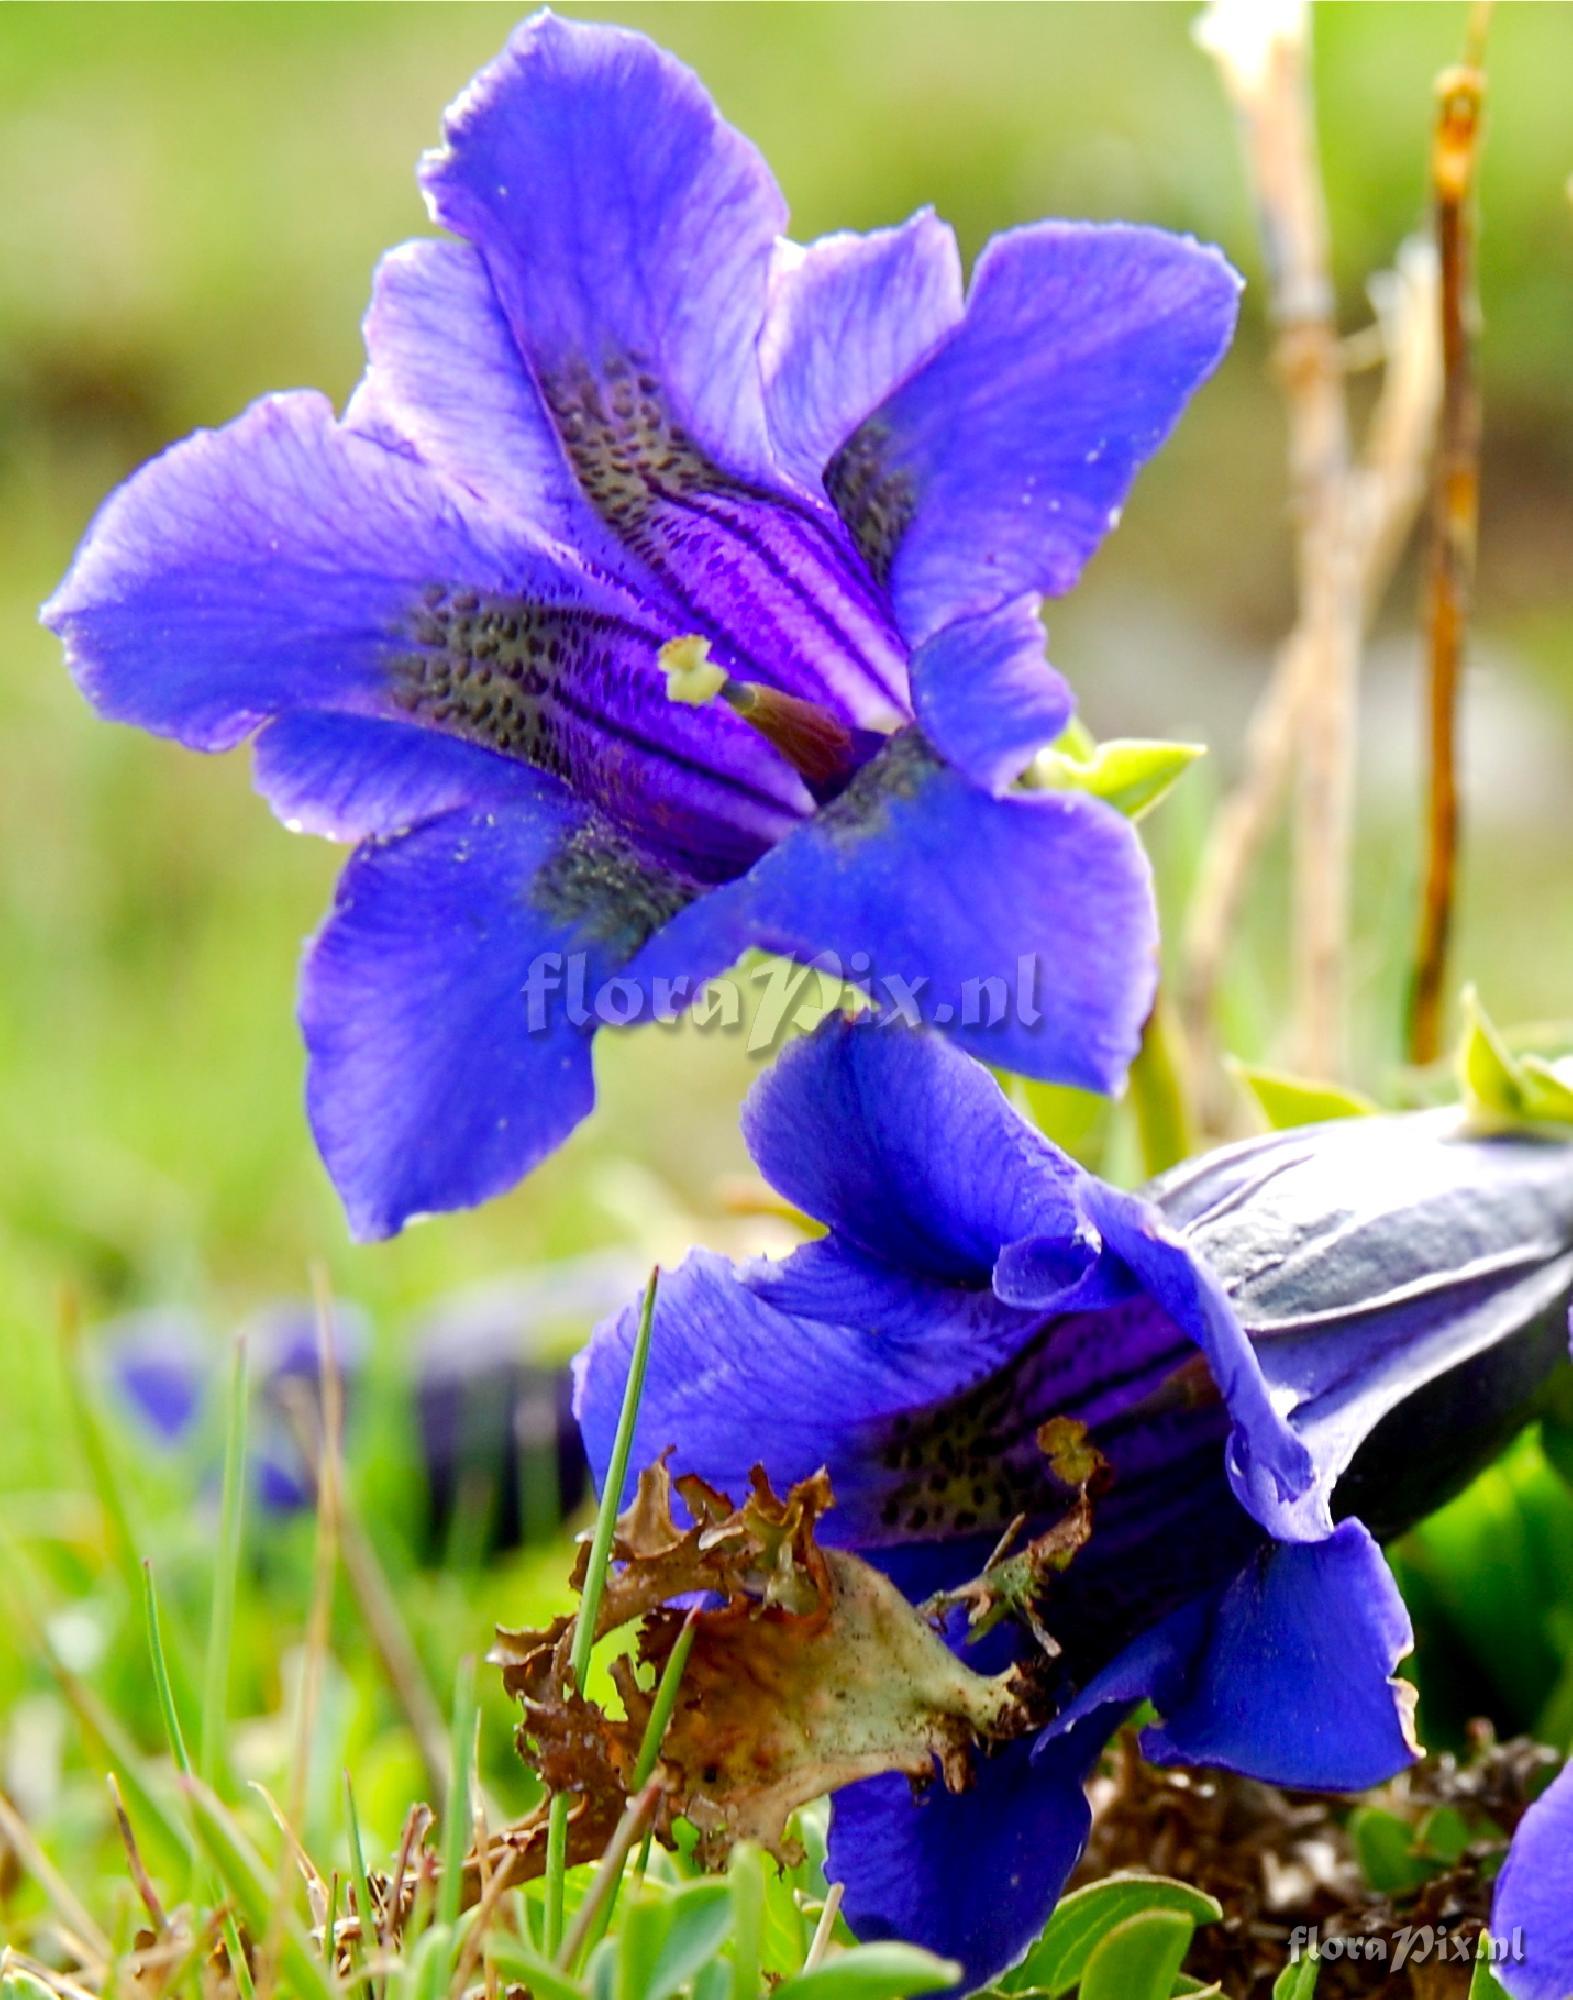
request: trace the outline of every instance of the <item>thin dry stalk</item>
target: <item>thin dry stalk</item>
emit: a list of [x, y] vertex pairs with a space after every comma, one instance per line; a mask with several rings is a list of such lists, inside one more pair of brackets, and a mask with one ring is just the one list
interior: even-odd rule
[[1458, 707], [1475, 567], [1478, 523], [1481, 408], [1473, 354], [1477, 317], [1474, 283], [1474, 194], [1480, 150], [1485, 79], [1480, 59], [1486, 9], [1477, 7], [1472, 18], [1470, 60], [1440, 75], [1431, 167], [1435, 230], [1441, 275], [1440, 326], [1444, 384], [1439, 445], [1432, 477], [1431, 527], [1425, 618], [1428, 642], [1428, 791], [1426, 811], [1426, 857], [1409, 1026], [1409, 1056], [1414, 1063], [1432, 1063], [1441, 1053], [1446, 976], [1457, 880], [1460, 812], [1458, 777]]
[[662, 1796], [663, 1782], [653, 1777], [627, 1804], [600, 1859], [591, 1887], [578, 1907], [556, 1959], [559, 1967], [565, 1971], [573, 1967], [602, 1909], [619, 1881], [630, 1852], [653, 1820]]
[[[1215, 1130], [1226, 1121], [1214, 1015], [1215, 999], [1253, 870], [1287, 797], [1295, 759], [1300, 710], [1316, 658], [1298, 625], [1286, 641], [1248, 726], [1241, 777], [1217, 808], [1202, 855], [1187, 919], [1179, 1003], [1192, 1068], [1204, 1084], [1202, 1115]], [[1431, 446], [1440, 394], [1436, 259], [1430, 245], [1414, 240], [1403, 247], [1394, 270], [1376, 275], [1370, 287], [1386, 362], [1381, 387], [1368, 427], [1345, 521], [1358, 565], [1362, 638], [1384, 597], [1425, 495], [1424, 469]]]
[[1333, 1076], [1342, 1067], [1358, 668], [1364, 634], [1414, 519], [1433, 421], [1437, 374], [1431, 318], [1418, 308], [1427, 286], [1426, 270], [1411, 256], [1376, 299], [1388, 369], [1361, 463], [1352, 460], [1344, 382], [1345, 360], [1334, 317], [1325, 204], [1312, 113], [1305, 6], [1282, 0], [1215, 0], [1199, 37], [1217, 60], [1239, 116], [1267, 267], [1276, 370], [1286, 414], [1299, 612], [1248, 730], [1243, 777], [1219, 810], [1203, 858], [1187, 927], [1180, 1008], [1195, 1067], [1218, 1090], [1213, 1008], [1222, 968], [1252, 869], [1298, 769], [1295, 846], [1296, 1062], [1311, 1072]]
[[112, 1772], [107, 1774], [107, 1784], [118, 1829], [127, 1857], [129, 1872], [157, 1937], [163, 1937], [168, 1931], [168, 1920], [142, 1856], [121, 1792], [117, 1776]]

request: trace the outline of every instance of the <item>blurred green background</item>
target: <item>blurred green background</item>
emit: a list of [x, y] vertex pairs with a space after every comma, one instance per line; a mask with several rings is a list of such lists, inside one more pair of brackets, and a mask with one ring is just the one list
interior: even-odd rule
[[[752, 1064], [735, 1042], [651, 1031], [599, 1039], [600, 1110], [557, 1158], [509, 1198], [370, 1249], [350, 1245], [303, 1120], [292, 983], [302, 942], [323, 912], [340, 856], [282, 831], [249, 791], [244, 756], [209, 761], [92, 719], [34, 618], [100, 497], [147, 455], [270, 389], [308, 383], [345, 398], [360, 370], [359, 317], [381, 249], [427, 228], [411, 170], [444, 105], [508, 32], [513, 8], [469, 5], [10, 6], [0, 9], [0, 1403], [0, 1507], [71, 1542], [48, 1500], [82, 1487], [63, 1413], [56, 1321], [66, 1291], [91, 1322], [136, 1304], [190, 1302], [222, 1327], [265, 1298], [302, 1291], [313, 1259], [388, 1329], [452, 1285], [605, 1245], [644, 1259], [749, 1236], [720, 1191], [744, 1165], [734, 1119]], [[969, 258], [994, 231], [1047, 213], [1151, 220], [1219, 241], [1254, 281], [1259, 265], [1232, 121], [1185, 5], [626, 5], [614, 10], [687, 58], [777, 167], [800, 235], [892, 222], [927, 201], [955, 223]], [[1492, 27], [1481, 271], [1486, 448], [1479, 607], [1468, 703], [1468, 844], [1459, 957], [1503, 1022], [1573, 1013], [1573, 149], [1573, 6], [1503, 4]], [[1150, 824], [1174, 929], [1201, 826], [1291, 609], [1282, 430], [1255, 283], [1235, 351], [1137, 491], [1122, 528], [1051, 622], [1052, 651], [1098, 734], [1201, 735], [1215, 753]], [[1367, 323], [1366, 280], [1423, 219], [1433, 75], [1461, 51], [1464, 6], [1373, 2], [1317, 10], [1318, 85], [1344, 326]], [[1413, 558], [1399, 575], [1369, 657], [1363, 723], [1356, 1035], [1362, 1082], [1377, 1083], [1396, 1056], [1416, 871], [1419, 704]], [[1242, 1054], [1272, 1058], [1285, 987], [1280, 854], [1272, 858], [1240, 942], [1227, 1003]], [[26, 1671], [0, 1649], [0, 1698], [20, 1696]]]

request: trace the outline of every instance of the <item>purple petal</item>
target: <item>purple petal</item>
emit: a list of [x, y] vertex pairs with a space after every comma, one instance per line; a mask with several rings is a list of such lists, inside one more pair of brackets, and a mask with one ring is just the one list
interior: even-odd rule
[[986, 1287], [1003, 1245], [1030, 1234], [1052, 1234], [1069, 1245], [1084, 1241], [1077, 1193], [1086, 1176], [1013, 1109], [990, 1074], [947, 1042], [872, 1018], [834, 1016], [786, 1051], [750, 1092], [742, 1114], [744, 1138], [761, 1173], [791, 1202], [836, 1231], [838, 1239], [911, 1275]]
[[158, 1307], [122, 1316], [101, 1328], [99, 1338], [113, 1392], [160, 1444], [177, 1445], [191, 1434], [198, 1421], [213, 1371], [214, 1347], [200, 1321], [194, 1315]]
[[[698, 1250], [660, 1280], [648, 1368], [631, 1461], [635, 1469], [675, 1445], [674, 1471], [694, 1471], [735, 1497], [746, 1491], [750, 1467], [761, 1462], [780, 1491], [824, 1466], [830, 1471], [837, 1504], [824, 1525], [827, 1540], [858, 1545], [901, 1538], [880, 1522], [881, 1511], [905, 1477], [887, 1454], [892, 1423], [909, 1412], [939, 1409], [1010, 1362], [1037, 1330], [1034, 1317], [1005, 1309], [987, 1293], [939, 1292], [926, 1320], [869, 1334], [864, 1311], [842, 1324], [791, 1318], [748, 1282], [752, 1272]], [[600, 1327], [576, 1366], [576, 1408], [597, 1482], [606, 1472], [638, 1316], [634, 1307]]]
[[827, 473], [827, 485], [877, 573], [888, 578], [901, 629], [915, 645], [951, 621], [1031, 590], [1057, 596], [1070, 588], [1116, 518], [1136, 471], [1167, 437], [1189, 396], [1219, 362], [1233, 329], [1239, 280], [1217, 251], [1155, 230], [1119, 225], [1040, 223], [995, 239], [978, 260], [963, 324], [943, 347], [850, 438]]
[[778, 462], [807, 491], [818, 494], [825, 466], [845, 439], [926, 357], [961, 319], [964, 307], [959, 255], [951, 229], [925, 208], [899, 227], [864, 234], [838, 233], [803, 246], [782, 242], [777, 251], [760, 351], [767, 408]]
[[45, 622], [63, 638], [78, 683], [101, 712], [211, 752], [230, 748], [275, 714], [296, 708], [389, 714], [388, 666], [413, 603], [433, 580], [461, 580], [476, 590], [563, 592], [561, 571], [491, 521], [461, 518], [450, 495], [427, 470], [383, 445], [338, 429], [326, 400], [306, 392], [264, 399], [223, 430], [198, 433], [145, 466], [101, 509], [65, 581], [44, 609]]
[[953, 1796], [937, 1783], [915, 1802], [909, 1781], [896, 1775], [865, 1780], [834, 1795], [826, 1874], [845, 1884], [844, 1915], [859, 1940], [899, 1938], [961, 1962], [963, 1992], [985, 1984], [1018, 1960], [1037, 1939], [1085, 1844], [1091, 1819], [1084, 1788], [1119, 1713], [1110, 1709], [1031, 1759], [1023, 1742], [978, 1759], [973, 1787]]
[[1007, 791], [1037, 751], [1061, 733], [1075, 710], [1070, 689], [1046, 659], [1036, 594], [1014, 599], [981, 616], [962, 618], [942, 628], [918, 649], [911, 666], [915, 711], [924, 735], [949, 762], [997, 798]]
[[559, 1144], [592, 1107], [590, 1045], [597, 988], [690, 892], [570, 802], [543, 796], [532, 807], [480, 814], [449, 814], [399, 838], [362, 847], [345, 869], [333, 913], [314, 945], [304, 977], [300, 1015], [310, 1057], [308, 1103], [319, 1147], [359, 1237], [387, 1236], [416, 1213], [476, 1203], [510, 1186]]
[[268, 723], [255, 740], [255, 783], [281, 820], [292, 829], [346, 842], [403, 831], [423, 820], [451, 810], [480, 810], [528, 803], [543, 791], [543, 777], [509, 757], [419, 726], [341, 714], [296, 711]]
[[514, 339], [480, 253], [470, 244], [427, 240], [406, 243], [386, 254], [378, 267], [364, 327], [369, 366], [344, 418], [349, 428], [399, 436], [434, 470], [471, 492], [497, 512], [577, 547], [601, 531], [571, 472], [555, 425]]
[[786, 224], [785, 205], [758, 151], [723, 121], [694, 73], [639, 34], [621, 28], [562, 20], [543, 12], [527, 20], [448, 112], [445, 148], [423, 162], [422, 179], [434, 216], [479, 248], [517, 343], [542, 380], [617, 358], [660, 376], [683, 426], [713, 455], [739, 470], [768, 473], [771, 465], [756, 354], [774, 241]]
[[1136, 1277], [1145, 1293], [1206, 1357], [1209, 1373], [1234, 1422], [1227, 1458], [1229, 1480], [1243, 1505], [1268, 1532], [1290, 1539], [1315, 1539], [1329, 1526], [1314, 1487], [1314, 1462], [1272, 1393], [1258, 1355], [1241, 1324], [1231, 1299], [1208, 1264], [1167, 1228], [1158, 1212], [1146, 1202], [1092, 1179], [1084, 1195], [1086, 1214], [1106, 1245]]
[[1494, 1966], [1498, 1980], [1514, 2000], [1567, 2000], [1573, 1993], [1573, 1768], [1570, 1764], [1529, 1810], [1519, 1825], [1496, 1884], [1489, 1928], [1492, 1939], [1509, 1954]]
[[932, 1025], [985, 1061], [1017, 1072], [1105, 1091], [1117, 1089], [1138, 1044], [1156, 980], [1156, 924], [1148, 864], [1130, 824], [1098, 800], [1065, 794], [1033, 793], [993, 799], [939, 763], [910, 735], [898, 738], [856, 778], [842, 797], [773, 849], [738, 887], [756, 943], [804, 962], [831, 963], [905, 1019]]
[[591, 548], [600, 561], [613, 537], [612, 567], [691, 631], [727, 645], [743, 677], [828, 704], [844, 722], [886, 728], [906, 718], [905, 651], [838, 518], [818, 494], [793, 493], [778, 474], [770, 447], [757, 352], [772, 254], [786, 214], [763, 161], [721, 120], [695, 77], [638, 34], [541, 15], [527, 22], [449, 114], [447, 151], [428, 159], [423, 175], [436, 215], [477, 245], [518, 352], [544, 398], [578, 483], [599, 524]]
[[[1197, 1257], [1225, 1284], [1275, 1396], [1314, 1457], [1324, 1516], [1339, 1480], [1385, 1418], [1403, 1423], [1402, 1449], [1384, 1464], [1364, 1457], [1338, 1505], [1395, 1532], [1446, 1497], [1516, 1428], [1544, 1377], [1566, 1354], [1566, 1305], [1573, 1282], [1573, 1147], [1532, 1135], [1469, 1136], [1453, 1112], [1346, 1120], [1273, 1135], [1205, 1156], [1159, 1181], [1151, 1193]], [[1417, 1451], [1421, 1412], [1440, 1449]]]
[[1206, 1643], [1184, 1673], [1166, 1677], [1151, 1690], [1164, 1721], [1142, 1733], [1143, 1752], [1156, 1762], [1216, 1766], [1292, 1788], [1354, 1791], [1385, 1782], [1419, 1755], [1412, 1731], [1413, 1689], [1393, 1675], [1413, 1643], [1408, 1615], [1380, 1550], [1360, 1523], [1347, 1519], [1324, 1541], [1267, 1546], [1224, 1593], [1213, 1614]]

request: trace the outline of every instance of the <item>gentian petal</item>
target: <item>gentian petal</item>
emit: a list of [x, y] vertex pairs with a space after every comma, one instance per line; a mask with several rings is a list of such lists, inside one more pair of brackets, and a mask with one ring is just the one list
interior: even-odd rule
[[986, 1286], [1002, 1246], [1023, 1235], [1053, 1233], [1070, 1249], [1084, 1238], [1076, 1193], [1085, 1176], [1011, 1107], [990, 1073], [942, 1040], [874, 1019], [834, 1016], [790, 1048], [751, 1089], [742, 1114], [743, 1135], [755, 1162], [777, 1190], [848, 1243], [906, 1273]]
[[440, 813], [460, 809], [480, 810], [528, 803], [542, 791], [541, 775], [503, 755], [419, 726], [351, 715], [303, 710], [283, 715], [266, 725], [255, 740], [255, 784], [282, 821], [292, 829], [346, 842], [399, 832]]
[[422, 1211], [476, 1203], [508, 1187], [559, 1144], [592, 1107], [591, 1003], [599, 986], [691, 892], [546, 782], [531, 807], [441, 816], [402, 837], [360, 848], [345, 868], [333, 914], [315, 942], [303, 978], [301, 1019], [310, 1058], [308, 1104], [318, 1144], [358, 1236], [385, 1236]]
[[953, 231], [926, 208], [898, 227], [861, 234], [841, 232], [802, 246], [783, 241], [777, 248], [760, 351], [768, 415], [778, 463], [808, 491], [818, 494], [826, 464], [847, 437], [928, 355], [961, 319], [964, 307], [961, 265]]
[[[589, 799], [681, 866], [733, 875], [813, 808], [798, 772], [722, 702], [695, 709], [668, 701], [658, 653], [671, 628], [561, 550], [471, 503], [412, 457], [337, 424], [323, 399], [303, 394], [265, 400], [221, 432], [199, 434], [141, 471], [107, 503], [45, 618], [64, 636], [79, 682], [101, 711], [210, 751], [229, 748], [273, 717], [298, 708], [414, 724], [564, 775]], [[315, 806], [297, 781], [288, 785], [290, 817], [332, 825], [342, 800], [343, 770]], [[452, 753], [442, 746], [432, 784], [440, 794], [452, 775]]]
[[1086, 796], [1042, 792], [992, 799], [938, 760], [910, 733], [899, 737], [855, 778], [842, 797], [777, 845], [730, 893], [745, 900], [754, 942], [806, 963], [832, 964], [907, 1020], [939, 1027], [961, 1047], [1002, 1068], [1106, 1091], [1117, 1088], [1138, 1045], [1156, 979], [1156, 928], [1149, 865], [1127, 820]]
[[341, 431], [325, 398], [301, 392], [263, 399], [223, 430], [197, 433], [146, 466], [105, 502], [65, 580], [43, 611], [45, 622], [63, 638], [79, 684], [101, 712], [209, 752], [231, 748], [273, 715], [295, 707], [393, 715], [387, 663], [420, 590], [434, 580], [458, 580], [476, 589], [564, 591], [556, 568], [479, 514], [464, 519], [430, 472], [380, 443]]
[[1266, 1546], [1223, 1594], [1214, 1612], [1205, 1644], [1183, 1673], [1161, 1678], [1151, 1692], [1164, 1720], [1142, 1734], [1142, 1749], [1154, 1762], [1217, 1766], [1268, 1782], [1299, 1788], [1356, 1792], [1389, 1779], [1419, 1756], [1412, 1729], [1414, 1690], [1393, 1673], [1413, 1644], [1409, 1617], [1381, 1552], [1362, 1524], [1348, 1519], [1323, 1541]]
[[99, 1338], [113, 1392], [160, 1444], [176, 1445], [189, 1436], [197, 1424], [214, 1370], [214, 1345], [199, 1320], [192, 1314], [160, 1308], [152, 1308], [119, 1317], [101, 1330]]
[[[1573, 1993], [1573, 1768], [1570, 1764], [1529, 1809], [1517, 1829], [1496, 1884], [1489, 1930], [1493, 1939], [1510, 1947], [1509, 1954], [1494, 1966], [1498, 1980], [1514, 2000], [1567, 2000]], [[1522, 1961], [1512, 1952], [1521, 1944]]]
[[[1405, 1473], [1462, 1484], [1516, 1427], [1549, 1367], [1566, 1352], [1566, 1306], [1573, 1283], [1573, 1146], [1530, 1133], [1471, 1137], [1453, 1111], [1347, 1120], [1289, 1131], [1221, 1150], [1165, 1176], [1148, 1192], [1195, 1254], [1226, 1287], [1274, 1395], [1313, 1455], [1324, 1516], [1341, 1476], [1386, 1417], [1404, 1423], [1404, 1447], [1384, 1465], [1361, 1460], [1338, 1506], [1399, 1529], [1447, 1496], [1404, 1484]], [[1418, 1451], [1413, 1424], [1422, 1418], [1438, 1435], [1439, 1451]]]
[[[823, 1526], [826, 1541], [858, 1543], [889, 1536], [878, 1515], [901, 1476], [884, 1447], [893, 1415], [946, 1403], [1010, 1361], [1037, 1330], [1034, 1316], [1009, 1312], [988, 1294], [955, 1290], [923, 1324], [869, 1331], [863, 1314], [846, 1324], [790, 1318], [725, 1259], [698, 1250], [660, 1280], [648, 1366], [631, 1459], [630, 1493], [635, 1470], [674, 1445], [673, 1471], [695, 1472], [734, 1496], [745, 1491], [751, 1466], [760, 1462], [780, 1490], [826, 1466], [837, 1504]], [[605, 1477], [639, 1312], [632, 1307], [601, 1326], [576, 1363], [576, 1407], [595, 1479]]]
[[1314, 1461], [1308, 1448], [1293, 1430], [1227, 1293], [1210, 1266], [1165, 1225], [1158, 1212], [1147, 1203], [1093, 1178], [1084, 1193], [1087, 1216], [1107, 1246], [1136, 1278], [1145, 1294], [1206, 1358], [1209, 1373], [1234, 1422], [1225, 1461], [1230, 1482], [1243, 1505], [1271, 1533], [1289, 1539], [1316, 1539], [1329, 1526], [1314, 1487]]
[[423, 161], [422, 181], [436, 219], [478, 246], [519, 347], [543, 379], [611, 359], [632, 360], [659, 376], [685, 427], [716, 457], [737, 469], [768, 473], [771, 464], [756, 352], [774, 242], [786, 225], [786, 207], [765, 162], [749, 142], [722, 121], [697, 76], [640, 34], [610, 26], [562, 20], [542, 11], [517, 28], [503, 52], [477, 76], [446, 116], [444, 149]]
[[888, 579], [901, 629], [914, 646], [957, 617], [980, 612], [1029, 590], [1055, 596], [1068, 591], [1114, 521], [1137, 470], [1167, 437], [1190, 394], [1219, 362], [1233, 329], [1239, 280], [1218, 252], [1157, 230], [1121, 225], [1040, 223], [997, 237], [978, 259], [962, 324], [947, 342], [849, 438], [827, 472], [827, 486], [877, 574]]
[[1047, 661], [1036, 594], [1006, 602], [988, 613], [949, 623], [918, 648], [911, 666], [915, 713], [926, 738], [949, 762], [997, 798], [1018, 778], [1035, 753], [1063, 731], [1075, 708], [1069, 687]]
[[972, 1991], [1020, 1959], [1040, 1933], [1086, 1842], [1091, 1817], [1083, 1786], [1096, 1764], [1119, 1711], [1107, 1710], [1056, 1741], [1034, 1761], [1023, 1742], [978, 1759], [972, 1788], [952, 1795], [936, 1784], [915, 1801], [909, 1781], [892, 1775], [863, 1781], [838, 1792], [833, 1801], [826, 1874], [845, 1884], [844, 1915], [859, 1940], [903, 1939], [959, 1961], [966, 1970], [959, 1990]]
[[368, 369], [345, 414], [347, 427], [404, 439], [424, 463], [477, 496], [495, 511], [577, 546], [601, 531], [571, 472], [559, 435], [519, 350], [480, 253], [468, 243], [419, 240], [389, 251], [379, 263], [364, 326]]

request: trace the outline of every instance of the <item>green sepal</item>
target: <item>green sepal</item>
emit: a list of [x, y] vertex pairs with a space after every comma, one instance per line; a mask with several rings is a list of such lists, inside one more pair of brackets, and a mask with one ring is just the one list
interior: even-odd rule
[[1372, 1099], [1346, 1087], [1285, 1072], [1251, 1066], [1231, 1057], [1226, 1059], [1229, 1071], [1250, 1094], [1271, 1129], [1281, 1130], [1346, 1118], [1378, 1114], [1380, 1107]]
[[1133, 820], [1143, 817], [1164, 798], [1192, 764], [1205, 753], [1205, 745], [1142, 739], [1113, 739], [1099, 743], [1076, 721], [1052, 744], [1037, 754], [1024, 782], [1036, 789], [1086, 791]]
[[1472, 985], [1462, 995], [1465, 1026], [1456, 1060], [1459, 1089], [1469, 1121], [1477, 1130], [1493, 1131], [1539, 1123], [1573, 1124], [1573, 1083], [1564, 1064], [1556, 1064], [1537, 1054], [1517, 1055], [1486, 1012]]

